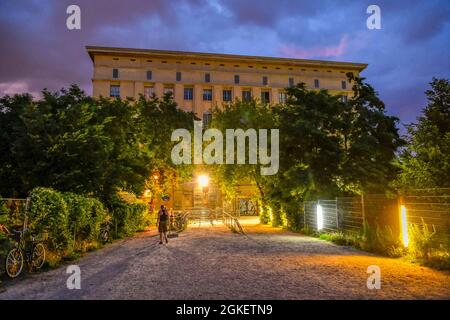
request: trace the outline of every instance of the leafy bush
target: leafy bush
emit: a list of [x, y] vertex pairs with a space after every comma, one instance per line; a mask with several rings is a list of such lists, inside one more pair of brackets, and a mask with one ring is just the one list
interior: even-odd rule
[[102, 203], [98, 200], [93, 198], [89, 198], [73, 193], [64, 193], [63, 196], [69, 211], [69, 229], [74, 238], [79, 241], [90, 240], [96, 240], [99, 236], [101, 225], [107, 220], [108, 216], [107, 212]]
[[48, 243], [49, 249], [59, 251], [69, 248], [72, 244], [72, 240], [69, 225], [69, 216], [70, 212], [62, 194], [50, 188], [45, 188], [39, 187], [34, 189], [33, 189], [30, 195], [31, 201], [31, 205], [29, 213], [29, 226], [36, 232], [43, 232], [47, 231], [49, 236]]
[[99, 235], [101, 226], [108, 218], [107, 210], [99, 200], [72, 193], [61, 193], [52, 189], [39, 187], [32, 190], [30, 195], [31, 199], [31, 205], [29, 215], [29, 226], [35, 232], [48, 232], [48, 244], [50, 250], [62, 251], [74, 249], [74, 241], [79, 242], [96, 240]]
[[402, 245], [399, 236], [394, 233], [392, 229], [388, 225], [382, 228], [377, 225], [373, 227], [366, 223], [364, 227], [364, 232], [360, 241], [360, 245], [361, 249], [371, 252], [379, 253], [390, 256], [401, 256]]
[[129, 203], [125, 201], [116, 195], [109, 200], [108, 204], [112, 213], [113, 222], [115, 226], [117, 235], [118, 237], [131, 236], [136, 232], [145, 228], [145, 217], [148, 210], [147, 205], [143, 203], [135, 202], [137, 203]]
[[436, 241], [436, 231], [433, 225], [430, 231], [430, 229], [422, 218], [422, 224], [411, 224], [408, 229], [409, 238], [409, 242], [408, 251], [412, 256], [416, 258], [428, 260], [432, 249], [438, 247]]
[[270, 218], [270, 210], [271, 210], [269, 206], [261, 206], [260, 209], [259, 219], [261, 223], [266, 224], [268, 224], [269, 223], [271, 219]]

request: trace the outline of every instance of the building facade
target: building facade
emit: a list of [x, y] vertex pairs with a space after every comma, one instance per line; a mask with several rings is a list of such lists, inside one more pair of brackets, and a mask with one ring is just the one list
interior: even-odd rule
[[[326, 89], [331, 93], [347, 99], [352, 93], [346, 74], [350, 72], [356, 76], [366, 68], [366, 64], [266, 57], [188, 52], [87, 46], [87, 51], [93, 63], [93, 96], [132, 98], [137, 99], [142, 95], [149, 97], [155, 96], [161, 97], [170, 90], [177, 105], [185, 111], [191, 111], [206, 122], [211, 118], [210, 108], [236, 100], [234, 99], [246, 100], [253, 98], [275, 105], [284, 102], [286, 98], [285, 89], [301, 82], [306, 84], [307, 89], [315, 90]], [[215, 183], [205, 189], [193, 181], [174, 188], [167, 205], [175, 210], [188, 208], [205, 207], [212, 209], [219, 207], [226, 207], [241, 214], [258, 214], [254, 196], [255, 190], [254, 186], [244, 185], [237, 186], [236, 199], [223, 199], [220, 191]]]
[[368, 65], [359, 63], [340, 62], [236, 55], [157, 50], [116, 48], [88, 46], [87, 51], [93, 62], [93, 96], [132, 98], [138, 99], [141, 94], [148, 97], [155, 95], [160, 97], [167, 92], [172, 92], [175, 101], [182, 109], [193, 112], [200, 118], [207, 119], [211, 107], [238, 99], [245, 100], [253, 98], [272, 104], [282, 103], [286, 99], [285, 88], [303, 81], [310, 90], [328, 89], [330, 93], [342, 96], [344, 100], [351, 95], [351, 87], [348, 83], [346, 73], [351, 72], [357, 76]]

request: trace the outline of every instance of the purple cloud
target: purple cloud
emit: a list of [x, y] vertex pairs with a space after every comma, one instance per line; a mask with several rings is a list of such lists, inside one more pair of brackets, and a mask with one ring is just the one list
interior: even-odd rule
[[[415, 1], [401, 0], [397, 1], [379, 0], [382, 18], [382, 30], [370, 30], [366, 29], [366, 7], [372, 3], [368, 1], [342, 1], [320, 0], [314, 1], [282, 0], [278, 1], [266, 0], [145, 0], [95, 0], [58, 1], [54, 0], [35, 1], [34, 0], [0, 1], [0, 95], [26, 91], [36, 94], [45, 87], [53, 91], [76, 82], [90, 94], [91, 88], [92, 64], [85, 50], [85, 45], [93, 45], [199, 51], [351, 61], [368, 63], [369, 67], [362, 73], [385, 100], [389, 113], [400, 116], [404, 122], [413, 121], [425, 103], [423, 94], [433, 76], [450, 78], [450, 6], [447, 0]], [[71, 4], [80, 5], [82, 13], [82, 30], [69, 32], [66, 27], [66, 7]]]

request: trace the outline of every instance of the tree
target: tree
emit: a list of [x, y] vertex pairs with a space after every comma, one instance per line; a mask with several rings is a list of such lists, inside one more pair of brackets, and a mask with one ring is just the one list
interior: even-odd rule
[[87, 96], [76, 86], [53, 93], [44, 90], [42, 99], [34, 102], [30, 95], [6, 96], [0, 99], [0, 194], [11, 196], [26, 196], [35, 186], [50, 187], [58, 190], [86, 194], [93, 194], [102, 199], [108, 199], [119, 190], [124, 190], [139, 194], [145, 189], [148, 179], [155, 168], [170, 168], [170, 132], [172, 127], [192, 125], [193, 115], [177, 109], [170, 97], [146, 101], [142, 97], [139, 101], [104, 98], [95, 99]]
[[348, 103], [342, 105], [343, 109], [342, 115], [343, 127], [341, 134], [343, 146], [343, 157], [341, 165], [341, 175], [338, 180], [339, 187], [343, 192], [358, 193], [366, 192], [381, 193], [386, 192], [388, 184], [396, 178], [399, 171], [396, 154], [397, 149], [404, 145], [404, 140], [400, 138], [397, 127], [398, 123], [398, 118], [386, 115], [384, 103], [380, 99], [372, 86], [364, 82], [364, 78], [354, 77], [350, 72], [348, 81], [353, 82], [353, 96]]
[[[211, 128], [219, 129], [225, 137], [226, 129], [241, 129], [245, 131], [249, 129], [254, 129], [257, 131], [260, 129], [273, 129], [277, 128], [277, 123], [274, 117], [273, 110], [269, 105], [260, 103], [256, 100], [246, 101], [237, 100], [229, 104], [224, 104], [221, 108], [217, 107], [213, 109]], [[260, 164], [249, 164], [248, 158], [249, 152], [249, 143], [246, 143], [246, 159], [245, 164], [233, 164], [235, 165], [219, 164], [208, 166], [213, 172], [224, 193], [230, 197], [234, 195], [236, 184], [254, 183], [258, 189], [260, 198], [264, 201], [265, 197], [264, 182], [267, 176], [261, 175]], [[235, 156], [237, 145], [235, 142]]]
[[403, 189], [416, 188], [437, 188], [450, 187], [450, 84], [448, 79], [439, 79], [433, 78], [430, 89], [425, 92], [428, 102], [427, 106], [422, 111], [423, 115], [418, 118], [418, 122], [411, 124], [407, 127], [408, 131], [407, 138], [408, 145], [402, 152], [400, 157], [402, 172], [395, 184]]
[[379, 99], [374, 89], [362, 79], [349, 75], [349, 79], [353, 84], [353, 96], [347, 103], [325, 90], [315, 91], [307, 90], [304, 83], [286, 89], [288, 97], [286, 103], [271, 107], [256, 102], [246, 103], [238, 101], [213, 112], [213, 127], [221, 129], [223, 133], [226, 128], [235, 128], [237, 124], [243, 129], [254, 128], [280, 128], [280, 166], [278, 174], [271, 176], [258, 176], [258, 165], [221, 165], [216, 171], [222, 183], [231, 186], [243, 181], [250, 180], [258, 186], [261, 200], [271, 208], [273, 224], [277, 225], [286, 223], [294, 229], [298, 225], [298, 211], [304, 201], [317, 199], [319, 197], [333, 197], [345, 194], [355, 194], [365, 192], [380, 192], [386, 190], [387, 182], [394, 178], [398, 170], [395, 163], [395, 152], [403, 142], [398, 135], [397, 118], [386, 115], [383, 102]]

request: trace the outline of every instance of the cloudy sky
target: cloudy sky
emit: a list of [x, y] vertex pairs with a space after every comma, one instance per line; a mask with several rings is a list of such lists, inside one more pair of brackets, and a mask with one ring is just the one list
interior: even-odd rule
[[[213, 52], [359, 62], [370, 64], [363, 74], [376, 89], [386, 103], [389, 113], [400, 117], [402, 124], [414, 121], [420, 110], [426, 104], [424, 93], [433, 76], [450, 78], [450, 0], [429, 0], [425, 1], [403, 0], [370, 1], [284, 0], [69, 0], [0, 0], [0, 95], [21, 92], [39, 93], [44, 87], [54, 90], [77, 82], [90, 95], [92, 68], [91, 62], [85, 50], [85, 45], [90, 45]], [[66, 9], [72, 3], [81, 7], [81, 30], [68, 31], [66, 27]], [[366, 26], [367, 15], [366, 10], [371, 3], [381, 7], [381, 30], [369, 30]]]

